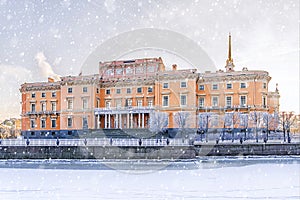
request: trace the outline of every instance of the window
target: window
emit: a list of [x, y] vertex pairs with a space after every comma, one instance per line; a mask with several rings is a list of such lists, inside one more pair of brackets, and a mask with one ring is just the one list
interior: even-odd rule
[[155, 70], [155, 66], [148, 66], [147, 70], [149, 71], [147, 72], [153, 73]]
[[51, 95], [54, 99], [56, 96], [56, 92], [52, 92]]
[[99, 88], [96, 88], [96, 93], [99, 94]]
[[42, 92], [41, 95], [42, 98], [45, 98], [46, 97], [46, 93], [44, 92]]
[[96, 102], [96, 108], [99, 108], [100, 104], [100, 99], [97, 99]]
[[67, 109], [71, 110], [72, 108], [73, 110], [73, 99], [67, 99]]
[[169, 105], [169, 96], [163, 96], [163, 105], [164, 107], [168, 107]]
[[85, 98], [83, 98], [82, 101], [82, 105], [83, 107], [81, 108], [86, 109], [88, 108], [88, 100]]
[[240, 104], [242, 107], [246, 106], [246, 96], [240, 96]]
[[116, 102], [116, 106], [117, 108], [121, 108], [122, 104], [122, 100], [121, 99], [117, 99]]
[[137, 67], [136, 70], [136, 74], [142, 74], [144, 72], [144, 68], [142, 67]]
[[202, 98], [199, 98], [199, 107], [202, 108], [204, 107], [204, 98], [200, 97]]
[[82, 119], [82, 124], [83, 128], [87, 129], [88, 127], [88, 121], [86, 116], [85, 115]]
[[217, 107], [218, 105], [218, 97], [217, 96], [213, 96], [212, 99], [212, 105], [213, 107]]
[[51, 102], [51, 109], [52, 111], [56, 111], [56, 102]]
[[148, 100], [148, 107], [152, 107], [153, 105], [153, 101], [152, 100]]
[[199, 90], [204, 90], [204, 85], [199, 85]]
[[137, 106], [140, 107], [144, 106], [143, 105], [143, 101], [142, 100], [138, 100], [137, 102]]
[[68, 93], [72, 93], [72, 88], [68, 88]]
[[131, 94], [131, 88], [127, 88], [126, 91], [127, 94]]
[[232, 89], [232, 84], [231, 83], [227, 83], [226, 86], [227, 89]]
[[116, 75], [122, 75], [123, 73], [123, 69], [121, 68], [117, 68], [116, 71]]
[[111, 106], [111, 101], [106, 101], [106, 108], [110, 108]]
[[263, 85], [263, 89], [266, 89], [267, 87], [267, 83], [264, 82]]
[[56, 128], [56, 119], [51, 119], [51, 128]]
[[36, 123], [35, 119], [31, 119], [30, 122], [30, 128], [35, 128], [36, 127]]
[[126, 69], [126, 74], [132, 74], [133, 73], [133, 69], [129, 67], [127, 68]]
[[167, 83], [163, 83], [163, 87], [164, 89], [168, 89], [169, 88], [169, 84]]
[[46, 128], [46, 119], [41, 119], [41, 122], [40, 127], [42, 128]]
[[84, 92], [82, 93], [87, 93], [88, 88], [87, 87], [83, 87], [82, 91]]
[[186, 88], [187, 87], [187, 83], [188, 82], [185, 81], [181, 82], [180, 87], [182, 88]]
[[31, 112], [35, 112], [36, 111], [36, 107], [35, 103], [32, 103], [31, 106]]
[[43, 102], [41, 104], [41, 109], [42, 111], [46, 111], [46, 104], [47, 103]]
[[181, 106], [186, 106], [187, 104], [187, 95], [180, 95], [180, 100]]
[[72, 125], [73, 121], [71, 116], [69, 116], [67, 120], [67, 125], [68, 127], [72, 127]]
[[142, 93], [142, 87], [138, 87], [137, 89], [137, 93]]
[[110, 89], [107, 89], [106, 91], [106, 95], [110, 95], [111, 93], [110, 94]]
[[240, 83], [240, 88], [246, 88], [246, 83]]
[[228, 108], [232, 107], [232, 97], [231, 96], [227, 96], [226, 99], [226, 107]]
[[218, 90], [218, 84], [213, 84], [212, 87], [213, 90]]
[[116, 90], [116, 94], [121, 94], [121, 89], [119, 88], [117, 89]]
[[131, 107], [132, 105], [132, 99], [126, 99], [125, 106], [126, 107]]
[[33, 98], [37, 97], [36, 96], [35, 93], [32, 93], [31, 96]]
[[262, 103], [264, 108], [266, 108], [267, 103], [266, 100], [266, 96], [263, 96]]
[[153, 87], [148, 87], [148, 92], [150, 92], [148, 93], [153, 92]]

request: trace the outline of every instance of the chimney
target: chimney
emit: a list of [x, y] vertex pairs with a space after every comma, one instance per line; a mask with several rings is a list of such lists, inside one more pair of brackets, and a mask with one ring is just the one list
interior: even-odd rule
[[172, 66], [173, 71], [177, 70], [177, 66], [178, 65], [174, 64]]
[[54, 79], [50, 77], [48, 77], [48, 81], [49, 83], [53, 83], [54, 81]]

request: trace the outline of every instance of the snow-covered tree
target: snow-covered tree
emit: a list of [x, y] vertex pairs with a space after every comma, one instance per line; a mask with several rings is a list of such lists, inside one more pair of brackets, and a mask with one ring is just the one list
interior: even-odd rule
[[189, 119], [190, 113], [188, 112], [179, 111], [181, 112], [176, 112], [174, 115], [174, 119], [175, 125], [176, 123], [179, 128], [181, 135], [182, 137], [185, 130], [188, 126]]
[[154, 112], [150, 113], [150, 125], [149, 130], [154, 133], [158, 133], [163, 131], [168, 125], [168, 114], [163, 112]]
[[257, 111], [252, 111], [254, 112], [250, 112], [249, 117], [252, 123], [252, 128], [253, 126], [255, 136], [256, 138], [256, 142], [258, 142], [258, 128], [261, 127], [261, 124], [263, 116], [263, 112]]
[[246, 140], [247, 136], [247, 131], [249, 120], [249, 115], [246, 113], [241, 113], [240, 115], [240, 119], [239, 126], [244, 132], [244, 140]]
[[284, 137], [284, 143], [286, 140], [286, 134], [287, 132], [288, 142], [290, 142], [290, 128], [294, 125], [297, 120], [297, 115], [296, 115], [292, 112], [281, 112], [280, 116], [280, 120], [283, 131]]
[[[238, 125], [240, 121], [240, 117], [241, 113], [239, 112], [234, 111], [232, 112], [228, 112], [224, 114], [224, 120], [223, 118], [224, 124], [224, 129], [226, 128], [227, 128], [231, 131], [232, 137], [232, 141], [234, 141], [234, 128]], [[224, 130], [223, 131], [223, 137], [224, 135]]]
[[201, 139], [202, 141], [202, 134], [205, 133], [206, 143], [208, 140], [208, 130], [211, 126], [215, 126], [217, 122], [216, 119], [216, 115], [214, 113], [210, 113], [206, 112], [204, 113], [200, 113], [198, 117], [198, 131], [200, 131]]

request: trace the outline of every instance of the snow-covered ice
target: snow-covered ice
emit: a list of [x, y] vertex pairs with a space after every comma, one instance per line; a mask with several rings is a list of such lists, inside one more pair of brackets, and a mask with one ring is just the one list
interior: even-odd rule
[[[98, 163], [101, 167], [96, 171], [94, 167], [81, 169], [77, 167], [67, 166], [67, 163], [77, 165], [90, 165], [97, 164], [97, 161], [47, 161], [48, 165], [47, 169], [40, 167], [36, 169], [40, 161], [16, 161], [16, 166], [23, 162], [23, 168], [13, 168], [7, 163], [14, 164], [15, 161], [1, 161], [0, 177], [0, 199], [269, 199], [299, 199], [300, 191], [300, 158], [278, 158], [223, 158], [219, 159], [211, 158], [198, 160], [194, 160], [190, 162], [179, 162], [177, 167], [173, 164], [160, 170], [155, 170], [151, 172], [139, 170], [129, 171], [125, 170], [109, 170]], [[105, 161], [109, 163], [118, 163], [121, 165], [133, 165], [137, 163], [145, 166], [154, 162], [148, 161], [143, 162], [134, 161], [118, 162], [109, 161]]]

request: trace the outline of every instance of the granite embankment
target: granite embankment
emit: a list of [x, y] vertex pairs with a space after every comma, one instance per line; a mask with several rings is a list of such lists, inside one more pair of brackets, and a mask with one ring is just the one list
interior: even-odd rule
[[231, 144], [221, 144], [203, 143], [203, 144], [187, 146], [29, 146], [8, 146], [0, 145], [0, 159], [79, 159], [192, 159], [198, 156], [234, 156], [251, 155], [255, 156], [282, 155], [300, 155], [300, 143], [287, 143], [283, 144], [275, 143], [263, 143], [239, 144], [235, 143]]

